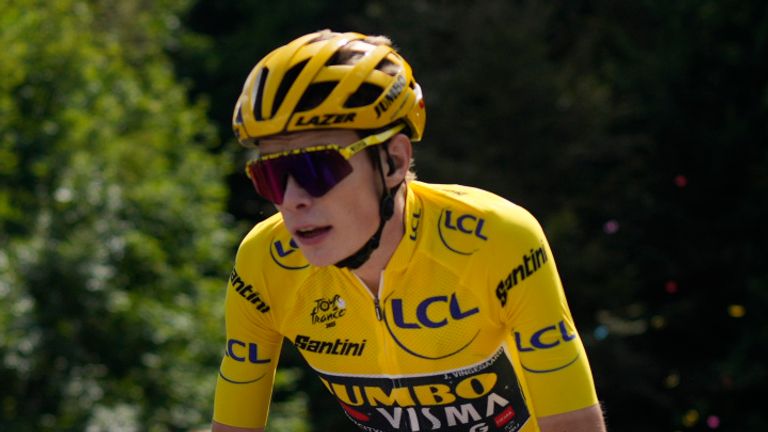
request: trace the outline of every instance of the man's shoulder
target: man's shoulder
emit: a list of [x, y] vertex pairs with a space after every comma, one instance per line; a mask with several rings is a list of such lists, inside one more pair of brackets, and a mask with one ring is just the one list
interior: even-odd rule
[[421, 204], [417, 221], [414, 215], [410, 216], [408, 226], [418, 226], [418, 231], [412, 234], [410, 238], [420, 237], [419, 250], [430, 255], [433, 260], [439, 261], [450, 267], [459, 267], [470, 264], [484, 267], [511, 253], [516, 255], [544, 241], [544, 235], [538, 222], [526, 209], [504, 198], [490, 192], [477, 188], [459, 185], [444, 185], [415, 182], [410, 186]]
[[309, 267], [308, 263], [283, 223], [282, 215], [276, 214], [256, 224], [246, 235], [240, 243], [237, 254], [237, 263], [238, 267], [246, 266], [250, 268], [257, 268], [261, 271], [301, 270]]
[[259, 246], [266, 244], [272, 236], [278, 233], [281, 229], [285, 230], [280, 213], [277, 213], [259, 222], [252, 227], [243, 238], [239, 246], [239, 252], [241, 253], [245, 252], [254, 253], [262, 248]]
[[455, 184], [433, 184], [414, 181], [412, 186], [416, 194], [424, 200], [427, 206], [433, 206], [440, 211], [442, 224], [451, 227], [462, 228], [466, 229], [466, 226], [456, 226], [460, 217], [465, 225], [473, 221], [479, 223], [481, 218], [485, 224], [490, 223], [509, 228], [538, 229], [538, 223], [535, 217], [525, 208], [507, 199], [487, 190], [474, 187]]

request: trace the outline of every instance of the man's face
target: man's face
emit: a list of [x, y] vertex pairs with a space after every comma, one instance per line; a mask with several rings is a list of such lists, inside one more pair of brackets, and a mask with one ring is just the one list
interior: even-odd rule
[[[285, 225], [309, 262], [317, 266], [331, 265], [356, 252], [375, 232], [379, 223], [379, 198], [380, 194], [377, 174], [365, 152], [360, 152], [352, 157], [349, 161], [353, 168], [351, 173], [322, 197], [313, 197], [296, 182], [293, 178], [289, 177], [283, 202], [276, 206], [283, 216]], [[261, 140], [259, 147], [262, 154], [266, 154], [319, 145], [334, 144], [344, 147], [358, 140], [358, 136], [354, 131], [340, 130], [312, 131], [293, 133]]]

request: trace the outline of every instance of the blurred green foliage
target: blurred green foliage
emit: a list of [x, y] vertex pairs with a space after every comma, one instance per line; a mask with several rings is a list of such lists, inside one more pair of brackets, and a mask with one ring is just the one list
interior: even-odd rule
[[[461, 183], [487, 188], [529, 208], [541, 220], [553, 246], [575, 318], [587, 347], [610, 430], [647, 431], [765, 430], [767, 424], [758, 398], [768, 381], [764, 311], [768, 310], [768, 233], [763, 222], [768, 194], [768, 3], [756, 0], [639, 1], [582, 0], [556, 3], [496, 0], [376, 0], [219, 2], [212, 0], [57, 1], [6, 0], [0, 12], [0, 384], [0, 430], [184, 430], [207, 427], [223, 337], [222, 296], [239, 234], [274, 210], [253, 193], [240, 168], [245, 153], [236, 147], [229, 128], [232, 106], [249, 70], [267, 51], [303, 33], [323, 28], [389, 34], [412, 65], [426, 96], [429, 117], [425, 140], [416, 146], [417, 172], [424, 181]], [[285, 346], [269, 430], [352, 430], [341, 411], [292, 346]]]
[[9, 431], [34, 430], [181, 430], [209, 423], [215, 372], [223, 344], [221, 302], [234, 242], [233, 221], [225, 212], [227, 190], [222, 180], [229, 161], [208, 151], [217, 143], [216, 130], [205, 115], [205, 105], [189, 101], [186, 87], [179, 84], [163, 49], [179, 30], [178, 12], [185, 2], [17, 1], [4, 2], [0, 16], [0, 175], [0, 381], [0, 429]]

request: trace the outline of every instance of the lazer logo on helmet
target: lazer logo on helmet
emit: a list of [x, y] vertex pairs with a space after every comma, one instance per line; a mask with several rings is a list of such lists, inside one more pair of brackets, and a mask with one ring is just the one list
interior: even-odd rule
[[370, 431], [397, 430], [488, 431], [517, 431], [523, 427], [530, 415], [513, 369], [503, 349], [499, 349], [494, 355], [479, 363], [455, 370], [445, 371], [430, 375], [386, 377], [366, 376], [343, 376], [318, 373], [324, 385], [338, 400], [348, 417], [362, 429]]
[[398, 75], [397, 79], [393, 85], [381, 101], [375, 106], [375, 110], [377, 118], [381, 117], [382, 113], [388, 110], [396, 99], [399, 97], [406, 85], [405, 79], [403, 75]]
[[238, 294], [245, 299], [254, 304], [257, 310], [263, 313], [269, 312], [270, 308], [261, 296], [261, 294], [253, 290], [253, 286], [247, 283], [239, 276], [237, 272], [233, 269], [230, 279], [230, 283], [235, 289]]
[[352, 122], [353, 122], [357, 113], [345, 113], [341, 114], [335, 113], [328, 113], [330, 114], [317, 115], [308, 117], [302, 116], [298, 116], [294, 124], [296, 126], [327, 126]]

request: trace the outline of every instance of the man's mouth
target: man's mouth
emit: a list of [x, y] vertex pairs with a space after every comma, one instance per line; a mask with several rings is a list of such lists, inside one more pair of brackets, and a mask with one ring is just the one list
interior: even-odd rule
[[311, 239], [317, 237], [326, 233], [333, 228], [330, 226], [322, 226], [324, 227], [319, 227], [303, 228], [296, 230], [296, 235], [301, 239]]

